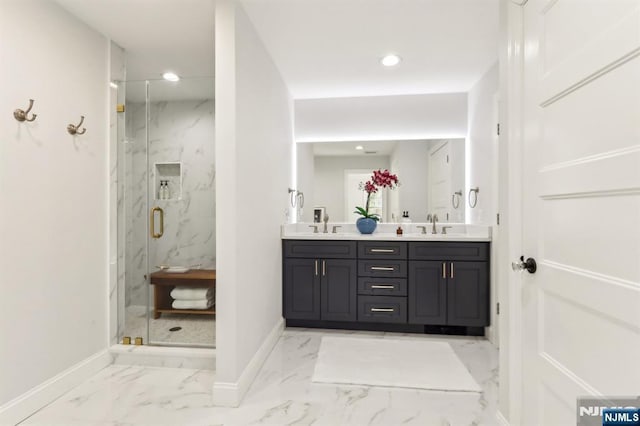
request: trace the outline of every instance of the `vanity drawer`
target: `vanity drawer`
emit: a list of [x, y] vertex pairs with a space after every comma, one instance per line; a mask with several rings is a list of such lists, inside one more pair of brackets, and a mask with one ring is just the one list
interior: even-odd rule
[[407, 296], [407, 278], [384, 278], [360, 277], [358, 280], [358, 294], [367, 295], [398, 296]]
[[476, 243], [454, 242], [410, 242], [408, 251], [410, 260], [453, 260], [464, 261], [487, 261], [489, 258], [489, 243], [482, 242]]
[[358, 244], [358, 257], [361, 259], [407, 259], [407, 242], [373, 241], [360, 241]]
[[285, 258], [302, 258], [345, 259], [356, 258], [356, 241], [320, 241], [298, 240], [283, 240], [283, 253]]
[[358, 260], [358, 276], [365, 277], [407, 277], [407, 260]]
[[365, 322], [401, 323], [407, 323], [407, 301], [406, 297], [376, 296], [358, 296], [358, 322]]

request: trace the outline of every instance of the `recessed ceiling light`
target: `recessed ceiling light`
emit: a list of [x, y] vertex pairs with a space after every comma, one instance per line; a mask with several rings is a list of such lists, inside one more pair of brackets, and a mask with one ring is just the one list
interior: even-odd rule
[[165, 80], [169, 81], [176, 82], [180, 80], [180, 77], [176, 74], [172, 72], [165, 72], [162, 76]]
[[362, 150], [364, 149], [362, 145], [359, 145], [354, 148], [357, 150]]
[[393, 54], [385, 56], [381, 59], [381, 63], [385, 66], [390, 67], [398, 65], [402, 59], [398, 56]]

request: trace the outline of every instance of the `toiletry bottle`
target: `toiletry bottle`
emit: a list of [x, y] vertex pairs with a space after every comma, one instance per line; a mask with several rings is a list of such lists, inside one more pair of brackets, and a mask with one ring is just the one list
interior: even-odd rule
[[158, 190], [158, 192], [157, 199], [160, 200], [164, 199], [164, 181], [161, 180], [160, 182], [160, 186]]
[[165, 181], [165, 187], [164, 191], [165, 199], [168, 200], [171, 198], [171, 192], [168, 185], [169, 181]]
[[397, 236], [402, 236], [403, 234], [403, 230], [401, 226], [398, 226], [397, 231], [396, 229]]

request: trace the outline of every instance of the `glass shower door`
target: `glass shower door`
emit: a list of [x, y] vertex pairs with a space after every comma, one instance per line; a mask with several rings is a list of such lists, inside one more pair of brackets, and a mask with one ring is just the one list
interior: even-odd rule
[[152, 81], [148, 82], [147, 119], [148, 154], [147, 159], [147, 190], [149, 219], [148, 254], [149, 261], [148, 310], [148, 323], [149, 343], [160, 345], [213, 347], [215, 343], [215, 223], [214, 107], [212, 79], [184, 79], [178, 82]]

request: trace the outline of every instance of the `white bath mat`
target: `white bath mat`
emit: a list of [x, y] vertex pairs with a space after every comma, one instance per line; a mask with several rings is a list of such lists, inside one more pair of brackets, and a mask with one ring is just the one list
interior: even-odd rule
[[471, 376], [448, 343], [419, 340], [401, 339], [340, 337], [326, 336], [322, 338], [312, 380], [314, 382], [410, 388], [445, 391], [474, 392], [481, 392], [481, 388]]

